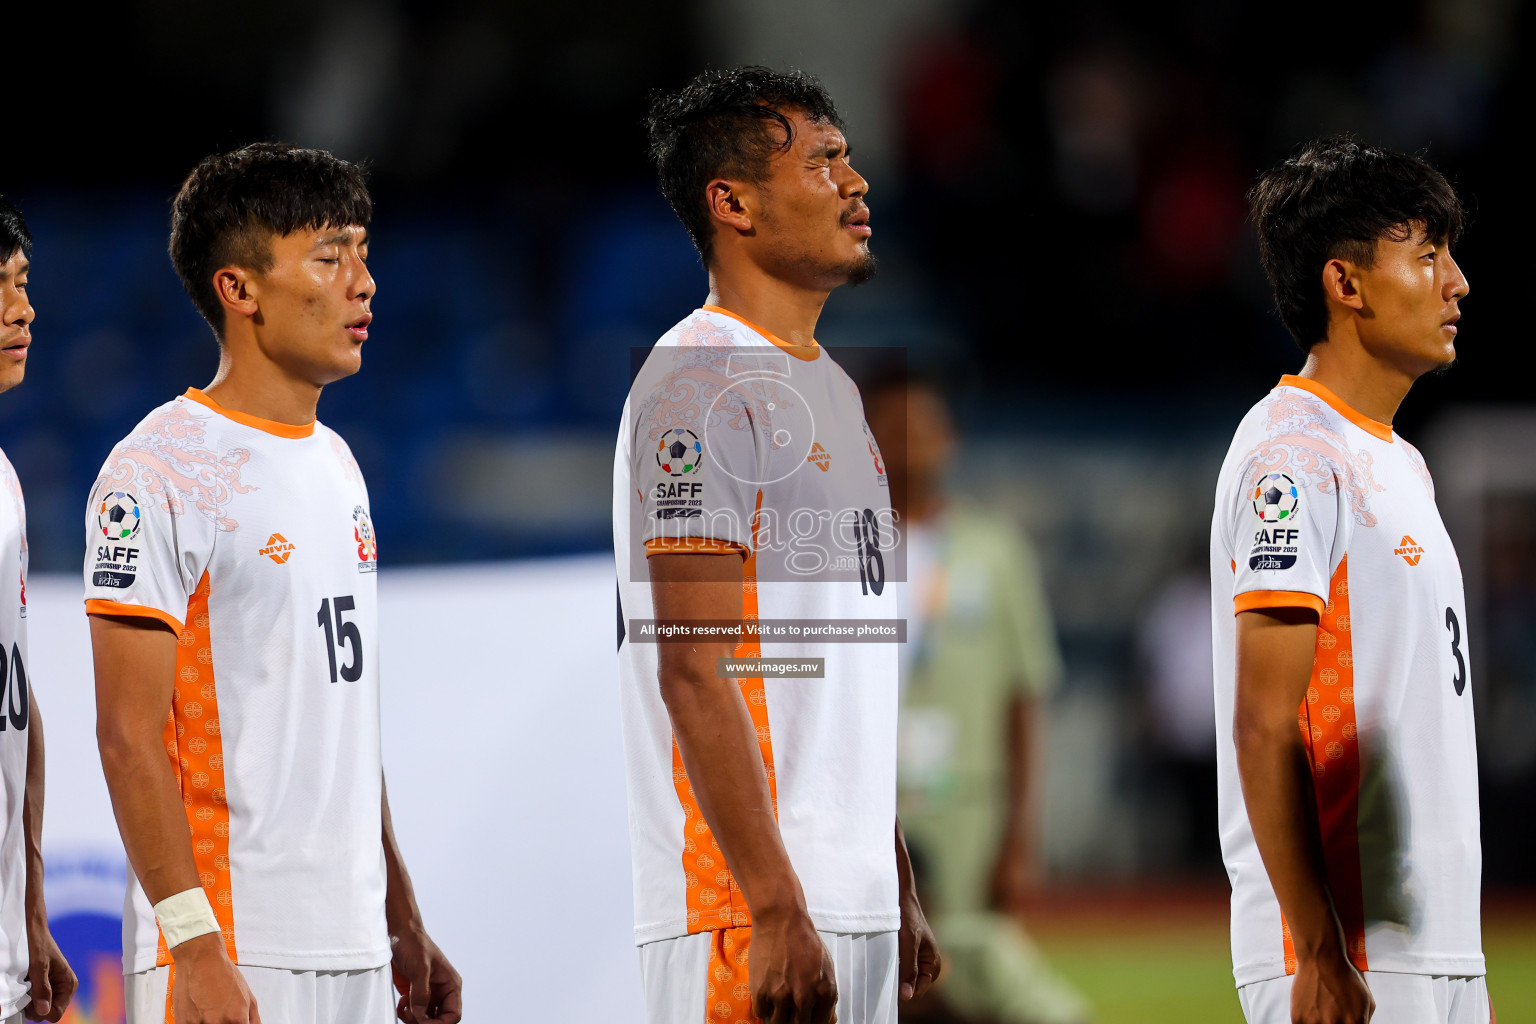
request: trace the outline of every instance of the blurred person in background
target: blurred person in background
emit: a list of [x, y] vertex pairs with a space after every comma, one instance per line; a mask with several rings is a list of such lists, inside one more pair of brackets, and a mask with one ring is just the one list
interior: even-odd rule
[[151, 411], [106, 458], [86, 512], [85, 596], [93, 647], [101, 762], [131, 870], [124, 918], [126, 991], [129, 1023], [172, 1018], [185, 1024], [372, 1024], [455, 1024], [460, 1018], [460, 977], [426, 933], [392, 825], [382, 767], [377, 610], [377, 552], [365, 482], [346, 442], [316, 418], [323, 388], [359, 371], [376, 286], [367, 266], [372, 201], [360, 169], [323, 151], [263, 142], [203, 159], [184, 182], [173, 203], [170, 256], [179, 278], [218, 342], [219, 368], [207, 389], [192, 389]]
[[1299, 375], [1288, 375], [1243, 418], [1221, 469], [1212, 524], [1210, 555], [1223, 852], [1232, 885], [1233, 973], [1248, 1024], [1362, 1024], [1373, 1017], [1385, 1024], [1488, 1024], [1491, 1018], [1480, 924], [1481, 849], [1476, 745], [1463, 576], [1422, 456], [1390, 425], [1415, 381], [1455, 361], [1459, 305], [1469, 286], [1451, 252], [1464, 224], [1462, 204], [1445, 177], [1421, 159], [1336, 137], [1311, 143], [1261, 176], [1250, 196], [1261, 256], [1283, 322], [1307, 357]]
[[907, 552], [902, 616], [906, 619], [898, 778], [899, 809], [945, 951], [947, 970], [934, 996], [966, 1018], [1012, 1024], [1071, 1024], [1089, 1019], [1085, 1002], [1047, 963], [1019, 921], [1020, 907], [1042, 875], [1038, 822], [1041, 701], [1059, 684], [1062, 668], [1040, 570], [1028, 538], [1007, 518], [949, 497], [947, 474], [958, 446], [954, 421], [943, 394], [931, 384], [894, 377], [875, 382], [865, 400], [869, 421], [892, 478], [891, 495]]
[[1157, 773], [1171, 792], [1175, 809], [1171, 822], [1174, 862], [1181, 869], [1203, 875], [1222, 871], [1217, 829], [1216, 734], [1213, 699], [1210, 583], [1203, 552], [1190, 547], [1181, 565], [1154, 598], [1139, 626], [1137, 640], [1138, 657], [1145, 681], [1145, 725]]
[[[20, 481], [4, 452], [0, 450], [0, 479], [11, 500], [0, 499], [0, 580], [8, 581], [0, 607], [0, 950], [0, 1024], [20, 1024], [22, 1018], [58, 1022], [68, 1008], [78, 980], [52, 937], [45, 906], [41, 847], [45, 773], [43, 728], [27, 669], [26, 584], [28, 565], [25, 506]], [[14, 389], [24, 378], [35, 313], [27, 294], [33, 240], [19, 209], [0, 195], [0, 393]]]

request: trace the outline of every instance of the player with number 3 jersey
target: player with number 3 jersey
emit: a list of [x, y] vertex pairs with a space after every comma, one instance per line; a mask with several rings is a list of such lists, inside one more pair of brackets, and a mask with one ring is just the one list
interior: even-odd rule
[[1287, 376], [1243, 418], [1221, 471], [1210, 538], [1222, 846], [1231, 884], [1234, 975], [1248, 1024], [1363, 1024], [1369, 1018], [1396, 1024], [1487, 1024], [1490, 1018], [1479, 918], [1481, 856], [1472, 677], [1461, 571], [1424, 459], [1390, 424], [1413, 382], [1455, 359], [1459, 304], [1469, 287], [1450, 250], [1463, 221], [1459, 201], [1443, 177], [1422, 160], [1340, 138], [1316, 142], [1261, 178], [1253, 197], [1262, 255], [1285, 323], [1308, 356], [1300, 374]]

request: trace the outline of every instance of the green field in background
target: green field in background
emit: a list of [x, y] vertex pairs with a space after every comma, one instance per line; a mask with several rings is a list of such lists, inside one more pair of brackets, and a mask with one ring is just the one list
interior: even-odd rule
[[[1230, 956], [1225, 929], [1201, 923], [1154, 926], [1137, 923], [1108, 930], [1070, 925], [1034, 927], [1034, 934], [1056, 968], [1087, 996], [1095, 1007], [1097, 1024], [1243, 1024], [1230, 972]], [[1536, 921], [1529, 924], [1496, 923], [1485, 927], [1484, 948], [1488, 960], [1490, 996], [1502, 1024], [1536, 1021]]]

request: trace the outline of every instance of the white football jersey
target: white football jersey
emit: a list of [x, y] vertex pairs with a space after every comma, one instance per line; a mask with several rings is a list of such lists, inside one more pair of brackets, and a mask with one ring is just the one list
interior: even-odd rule
[[1232, 889], [1232, 942], [1235, 980], [1239, 986], [1295, 972], [1294, 950], [1246, 815], [1233, 739], [1236, 613], [1253, 608], [1310, 607], [1320, 614], [1312, 678], [1297, 720], [1309, 755], [1327, 878], [1352, 958], [1360, 970], [1459, 976], [1484, 974], [1479, 912], [1481, 863], [1477, 770], [1465, 606], [1459, 562], [1436, 506], [1431, 478], [1420, 454], [1386, 425], [1367, 419], [1313, 380], [1288, 376], [1243, 419], [1221, 470], [1210, 537], [1221, 840]]
[[[152, 412], [108, 456], [87, 509], [86, 606], [92, 614], [149, 616], [169, 624], [178, 634], [177, 680], [164, 738], [184, 799], [196, 863], [233, 959], [241, 965], [307, 970], [356, 970], [383, 966], [391, 956], [385, 920], [376, 602], [377, 549], [362, 476], [343, 439], [321, 424], [294, 427], [223, 409], [195, 388]], [[125, 967], [133, 973], [170, 962], [153, 913], [138, 884], [131, 879], [124, 921]]]
[[0, 452], [0, 519], [0, 782], [4, 782], [0, 797], [0, 1019], [8, 1018], [28, 1001], [30, 986], [28, 977], [29, 955], [24, 913], [26, 875], [23, 818], [31, 704], [30, 678], [28, 674], [25, 587], [28, 560], [24, 502], [19, 481], [4, 452]]
[[747, 619], [889, 624], [887, 635], [865, 634], [865, 642], [828, 642], [806, 634], [738, 643], [736, 656], [824, 659], [824, 676], [812, 678], [737, 678], [756, 730], [781, 832], [816, 928], [839, 933], [895, 930], [900, 924], [894, 843], [897, 692], [896, 604], [891, 561], [895, 534], [885, 469], [852, 381], [821, 346], [793, 348], [721, 308], [695, 311], [658, 341], [632, 387], [617, 440], [613, 516], [620, 599], [621, 702], [628, 774], [637, 943], [751, 923], [744, 899], [694, 799], [659, 688], [656, 640], [631, 627], [654, 616], [646, 557], [659, 551], [735, 551], [744, 558], [744, 614]]

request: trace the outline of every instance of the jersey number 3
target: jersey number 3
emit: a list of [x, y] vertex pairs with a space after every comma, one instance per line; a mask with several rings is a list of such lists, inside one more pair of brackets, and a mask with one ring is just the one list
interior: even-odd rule
[[[355, 682], [361, 677], [363, 666], [362, 641], [358, 624], [345, 619], [345, 613], [355, 610], [355, 601], [352, 595], [340, 595], [333, 598], [322, 599], [317, 615], [317, 623], [324, 630], [326, 647], [329, 661], [330, 681], [335, 684], [338, 679], [337, 647], [351, 646], [351, 660], [339, 668], [339, 678], [348, 682]], [[334, 628], [331, 620], [334, 606]]]
[[1463, 693], [1466, 683], [1466, 668], [1463, 655], [1459, 648], [1459, 643], [1461, 639], [1461, 630], [1458, 619], [1453, 608], [1447, 607], [1445, 615], [1447, 628], [1451, 631], [1451, 649], [1456, 665], [1456, 672], [1453, 682], [1455, 693], [1459, 696]]

